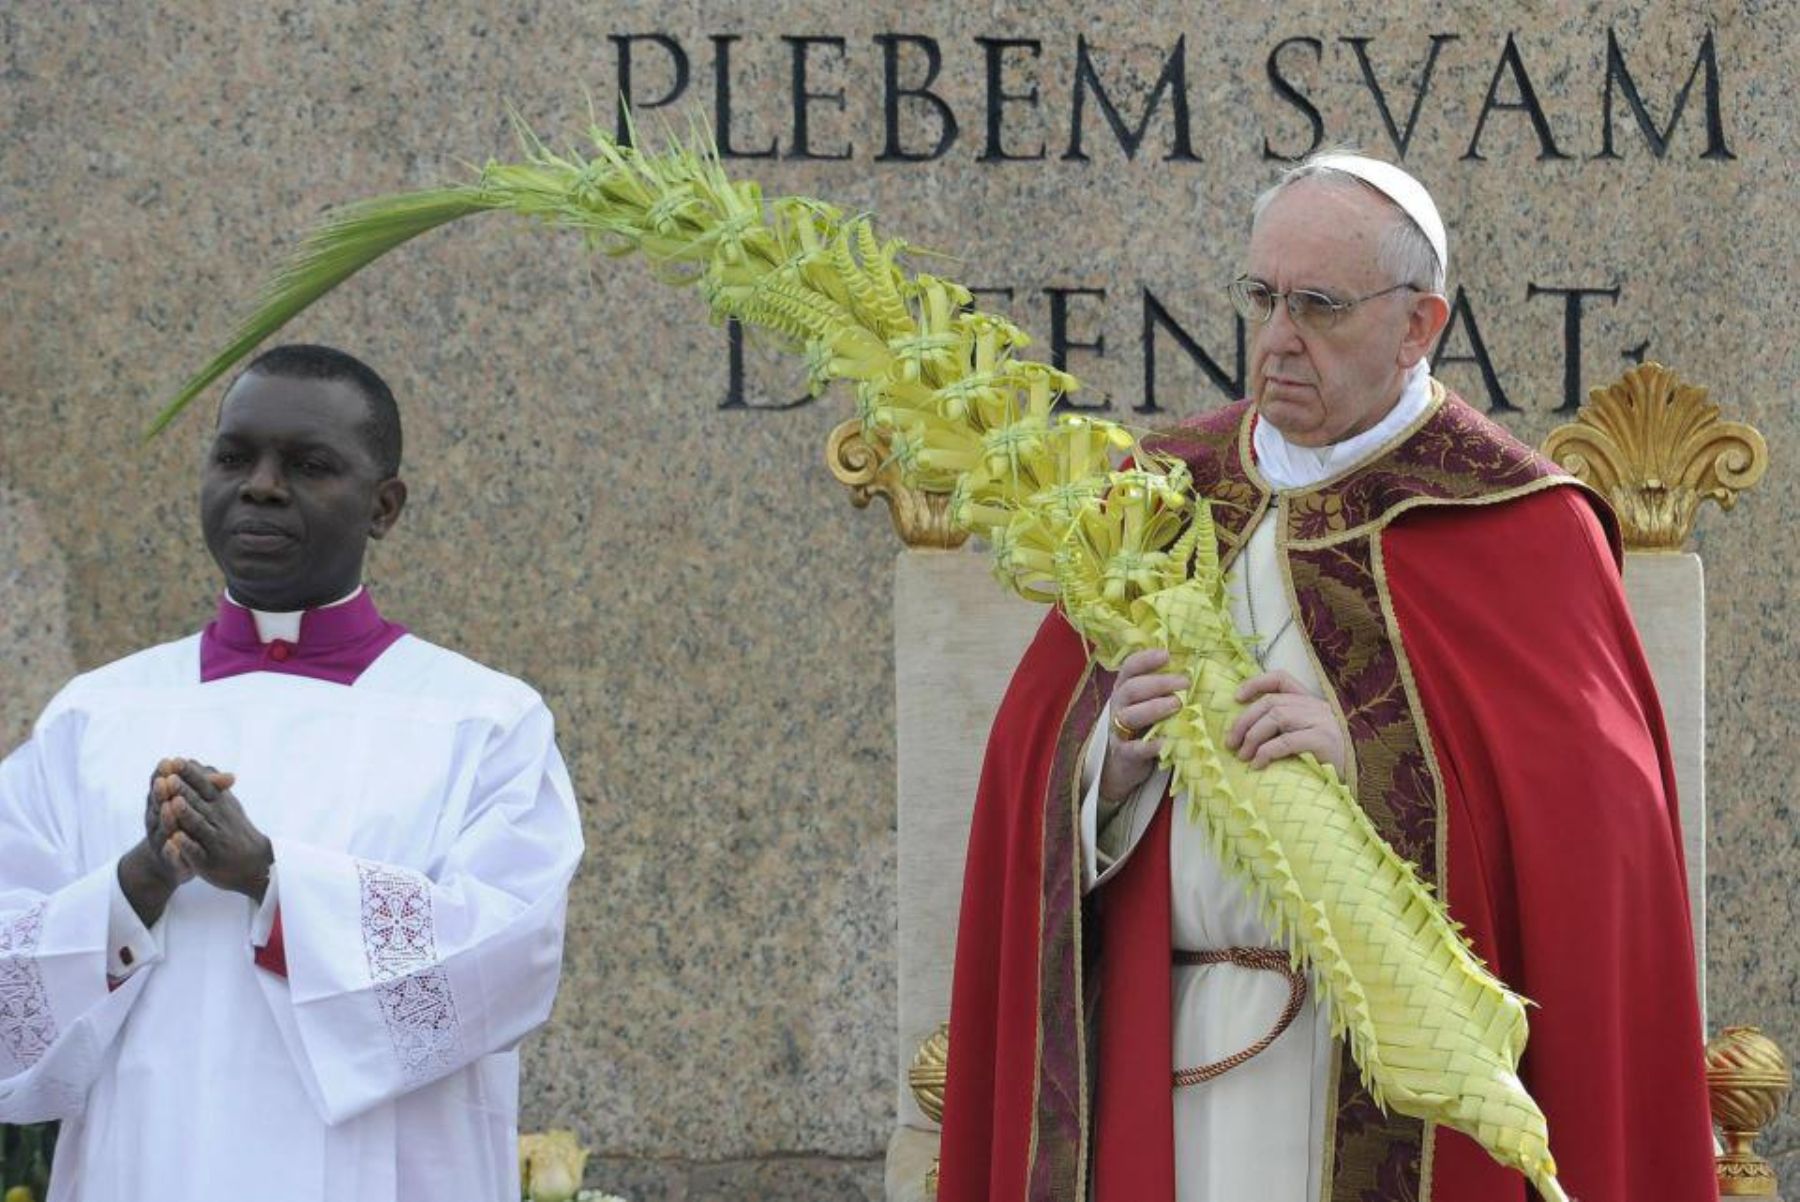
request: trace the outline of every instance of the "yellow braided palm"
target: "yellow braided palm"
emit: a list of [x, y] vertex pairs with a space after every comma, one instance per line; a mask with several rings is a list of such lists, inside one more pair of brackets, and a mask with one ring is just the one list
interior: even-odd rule
[[[1179, 462], [1144, 451], [1120, 425], [1055, 412], [1057, 398], [1078, 386], [1073, 376], [1016, 356], [1029, 338], [1005, 319], [971, 309], [969, 293], [954, 283], [901, 268], [902, 242], [879, 240], [870, 221], [806, 197], [764, 201], [756, 183], [729, 179], [704, 137], [655, 155], [624, 148], [596, 129], [592, 156], [555, 152], [525, 133], [525, 162], [488, 164], [475, 184], [365, 202], [347, 209], [310, 237], [228, 348], [186, 385], [153, 426], [159, 430], [197, 393], [306, 305], [388, 250], [426, 230], [474, 212], [504, 209], [582, 232], [595, 250], [644, 256], [666, 282], [696, 286], [714, 314], [768, 330], [805, 356], [814, 390], [849, 380], [867, 433], [885, 441], [915, 487], [951, 494], [955, 520], [990, 544], [997, 578], [1024, 597], [1058, 604], [1109, 668], [1137, 649], [1165, 646], [1192, 683], [1181, 711], [1157, 726], [1175, 782], [1223, 863], [1252, 889], [1296, 961], [1311, 969], [1336, 1033], [1347, 1038], [1373, 1097], [1383, 1106], [1468, 1133], [1501, 1162], [1521, 1170], [1549, 1202], [1564, 1202], [1547, 1147], [1546, 1121], [1514, 1072], [1526, 1040], [1525, 1003], [1488, 974], [1412, 867], [1389, 847], [1332, 770], [1307, 755], [1254, 770], [1220, 748], [1238, 709], [1234, 692], [1257, 669], [1228, 619], [1210, 514]], [[1113, 470], [1114, 455], [1136, 449], [1134, 469]]]

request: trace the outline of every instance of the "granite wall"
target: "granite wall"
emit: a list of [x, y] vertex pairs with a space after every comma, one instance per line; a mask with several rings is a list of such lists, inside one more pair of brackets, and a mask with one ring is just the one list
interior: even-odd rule
[[68, 633], [68, 604], [67, 573], [61, 553], [29, 496], [8, 486], [0, 466], [0, 670], [6, 686], [0, 689], [0, 747], [10, 750], [29, 735], [34, 716], [76, 668]]
[[[1768, 436], [1775, 469], [1732, 515], [1703, 518], [1710, 626], [1712, 1012], [1716, 1021], [1756, 1021], [1800, 1053], [1800, 899], [1793, 799], [1800, 672], [1788, 609], [1800, 552], [1780, 531], [1796, 510], [1795, 152], [1799, 20], [1784, 2], [1382, 6], [1321, 3], [1093, 5], [726, 3], [10, 5], [0, 9], [0, 261], [7, 304], [0, 339], [0, 586], [5, 741], [65, 672], [195, 628], [218, 584], [194, 533], [194, 472], [209, 424], [205, 405], [149, 444], [138, 433], [160, 399], [221, 342], [295, 235], [340, 201], [461, 177], [463, 164], [510, 152], [506, 104], [546, 134], [571, 135], [627, 87], [651, 133], [701, 111], [768, 190], [826, 195], [955, 260], [938, 268], [982, 287], [1091, 384], [1085, 399], [1150, 420], [1218, 403], [1242, 379], [1241, 331], [1219, 287], [1239, 269], [1249, 201], [1289, 157], [1323, 140], [1400, 158], [1435, 190], [1450, 229], [1456, 310], [1439, 375], [1536, 442], [1583, 392], [1645, 356], [1680, 367]], [[599, 1152], [590, 1180], [643, 1199], [874, 1197], [892, 1112], [894, 848], [890, 563], [896, 547], [884, 517], [852, 510], [820, 459], [843, 399], [800, 405], [801, 373], [754, 342], [739, 349], [634, 263], [589, 260], [575, 243], [491, 218], [433, 235], [319, 306], [290, 332], [351, 347], [388, 374], [405, 404], [413, 503], [370, 569], [384, 607], [419, 631], [535, 682], [558, 713], [593, 847], [572, 899], [566, 982], [551, 1025], [526, 1045], [526, 1123], [573, 1125]], [[1800, 1126], [1791, 1107], [1771, 1141], [1790, 1194], [1800, 1194]]]

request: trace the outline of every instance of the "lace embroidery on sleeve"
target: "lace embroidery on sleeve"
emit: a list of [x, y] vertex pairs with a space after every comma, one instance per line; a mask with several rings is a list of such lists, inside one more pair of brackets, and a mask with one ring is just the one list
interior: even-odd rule
[[0, 1038], [22, 1070], [31, 1068], [57, 1039], [57, 1029], [35, 957], [41, 933], [45, 903], [41, 903], [9, 922], [0, 923]]
[[409, 1079], [425, 1078], [454, 1063], [459, 1024], [447, 972], [437, 963], [429, 883], [415, 874], [357, 860], [361, 902], [361, 924], [366, 955], [377, 999], [397, 1057]]

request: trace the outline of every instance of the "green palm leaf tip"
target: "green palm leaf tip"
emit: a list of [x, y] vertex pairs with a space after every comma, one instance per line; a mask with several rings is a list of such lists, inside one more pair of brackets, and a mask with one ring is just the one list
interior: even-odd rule
[[228, 346], [188, 380], [148, 427], [146, 437], [154, 436], [168, 426], [197, 395], [305, 309], [366, 266], [419, 235], [470, 214], [495, 207], [494, 201], [479, 187], [461, 186], [372, 199], [347, 207], [307, 237], [301, 248], [268, 284], [254, 313], [241, 324]]
[[[202, 391], [293, 318], [363, 268], [413, 238], [472, 213], [500, 209], [584, 233], [591, 247], [614, 256], [642, 253], [658, 266], [664, 283], [700, 283], [716, 259], [729, 265], [713, 272], [713, 288], [759, 282], [792, 251], [764, 227], [762, 196], [757, 185], [728, 178], [708, 135], [696, 128], [690, 147], [677, 144], [661, 155], [643, 156], [593, 127], [594, 158], [554, 152], [514, 116], [525, 162], [488, 162], [475, 183], [370, 199], [347, 206], [306, 237], [299, 250], [266, 286], [255, 312], [238, 328], [229, 345], [186, 382], [146, 429], [146, 438], [161, 432]], [[744, 320], [780, 327], [752, 304]]]

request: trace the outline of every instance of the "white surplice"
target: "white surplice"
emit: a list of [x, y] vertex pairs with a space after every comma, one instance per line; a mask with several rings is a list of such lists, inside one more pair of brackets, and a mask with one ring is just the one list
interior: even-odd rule
[[[566, 889], [583, 848], [572, 788], [542, 699], [524, 684], [413, 636], [401, 637], [350, 685], [258, 671], [200, 684], [198, 635], [143, 652], [75, 679], [45, 710], [30, 740], [0, 765], [0, 1122], [62, 1118], [51, 1202], [242, 1202], [516, 1199], [517, 1042], [547, 1017], [559, 977]], [[196, 879], [177, 890], [153, 930], [135, 935], [128, 977], [119, 977], [117, 858], [142, 837], [151, 768], [166, 755], [184, 755], [237, 773], [236, 796], [274, 846], [275, 867], [264, 907]], [[287, 976], [254, 965], [252, 953], [279, 912]]]
[[[1325, 1183], [1324, 1142], [1331, 1068], [1338, 1051], [1310, 986], [1307, 1001], [1292, 1025], [1264, 1052], [1209, 1082], [1174, 1090], [1176, 1202], [1315, 1202]], [[1279, 973], [1220, 964], [1171, 967], [1173, 1070], [1192, 1068], [1224, 1059], [1256, 1043], [1270, 1030], [1289, 1000], [1288, 982]], [[1177, 797], [1170, 842], [1171, 934], [1174, 948], [1193, 951], [1280, 947], [1242, 885], [1228, 875], [1199, 827], [1187, 815], [1186, 796]], [[1226, 581], [1233, 623], [1260, 650], [1266, 669], [1287, 671], [1315, 698], [1325, 694], [1294, 615], [1278, 542], [1279, 516], [1272, 505], [1254, 526]], [[1430, 407], [1429, 373], [1423, 362], [1410, 373], [1399, 400], [1381, 421], [1358, 437], [1323, 449], [1294, 447], [1264, 422], [1256, 426], [1254, 443], [1259, 467], [1276, 491], [1307, 487], [1349, 470], [1392, 446]], [[1103, 888], [1137, 846], [1168, 786], [1169, 772], [1160, 769], [1132, 794], [1101, 832], [1098, 784], [1107, 744], [1110, 712], [1097, 722], [1086, 753], [1084, 774], [1089, 783], [1081, 814], [1086, 887]]]

